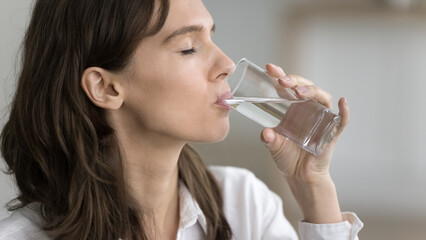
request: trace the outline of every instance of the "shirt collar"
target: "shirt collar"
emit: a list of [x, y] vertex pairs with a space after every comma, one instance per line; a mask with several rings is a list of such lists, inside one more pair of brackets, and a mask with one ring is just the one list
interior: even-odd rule
[[179, 197], [180, 215], [180, 219], [179, 228], [182, 229], [188, 228], [192, 226], [198, 222], [206, 235], [207, 233], [207, 225], [205, 216], [202, 211], [198, 204], [192, 196], [185, 184], [181, 181], [179, 181]]

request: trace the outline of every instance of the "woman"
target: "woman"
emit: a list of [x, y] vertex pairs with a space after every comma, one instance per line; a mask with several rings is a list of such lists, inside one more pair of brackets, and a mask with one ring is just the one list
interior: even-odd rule
[[[295, 232], [283, 215], [280, 200], [249, 172], [240, 169], [215, 167], [206, 169], [199, 157], [186, 143], [191, 142], [212, 142], [222, 140], [229, 131], [228, 110], [219, 99], [227, 95], [225, 79], [235, 64], [210, 40], [215, 24], [200, 0], [149, 1], [123, 0], [37, 0], [25, 38], [21, 72], [9, 119], [2, 132], [2, 152], [11, 173], [15, 174], [20, 193], [16, 203], [9, 208], [15, 212], [10, 217], [0, 222], [0, 239], [262, 239], [297, 239]], [[300, 225], [301, 239], [354, 239], [362, 225], [354, 214], [340, 212], [335, 188], [328, 171], [331, 157], [336, 140], [317, 158], [305, 152], [270, 129], [264, 129], [261, 139], [270, 150], [279, 169], [283, 172], [304, 214], [304, 221]], [[266, 66], [269, 74], [282, 79], [281, 83], [284, 87], [295, 88], [300, 96], [314, 98], [327, 107], [331, 107], [331, 99], [328, 93], [312, 85], [310, 81], [297, 76], [286, 76], [280, 68], [270, 64]], [[348, 121], [348, 107], [342, 98], [338, 103], [342, 120], [339, 134]]]

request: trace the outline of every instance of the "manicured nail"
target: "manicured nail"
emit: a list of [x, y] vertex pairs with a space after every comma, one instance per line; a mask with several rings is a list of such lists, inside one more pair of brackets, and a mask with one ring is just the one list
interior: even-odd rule
[[308, 88], [304, 86], [300, 86], [295, 89], [300, 93], [304, 93], [303, 94], [308, 92]]
[[264, 137], [262, 133], [261, 140], [265, 145], [265, 146], [269, 146], [270, 145], [270, 141], [269, 143]]
[[286, 82], [291, 82], [291, 78], [287, 76], [285, 76], [281, 79]]
[[[275, 135], [274, 133], [269, 131], [270, 132], [262, 132], [262, 139], [261, 137], [262, 142], [266, 145], [265, 146], [269, 148], [275, 140]], [[264, 135], [264, 134], [269, 135], [265, 138]], [[270, 140], [265, 140], [268, 139]]]

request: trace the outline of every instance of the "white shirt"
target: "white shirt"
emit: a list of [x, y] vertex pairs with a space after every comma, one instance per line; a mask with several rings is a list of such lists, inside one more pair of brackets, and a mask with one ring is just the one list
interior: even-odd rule
[[[294, 240], [299, 239], [294, 229], [283, 214], [282, 201], [276, 194], [269, 190], [265, 184], [258, 179], [249, 171], [233, 167], [209, 167], [212, 173], [216, 179], [222, 191], [224, 203], [224, 213], [232, 230], [234, 240], [258, 240], [262, 239], [269, 240]], [[33, 203], [24, 208], [17, 210], [9, 217], [0, 222], [0, 240], [46, 240], [50, 238], [39, 228], [43, 226], [43, 221], [39, 214], [39, 204]], [[311, 240], [357, 240], [359, 232], [363, 224], [354, 213], [342, 213], [345, 222], [334, 224], [314, 224], [299, 222], [300, 239]], [[179, 186], [180, 210], [180, 221], [177, 240], [194, 240], [203, 239], [206, 234], [206, 219], [199, 206], [192, 197], [185, 185], [181, 182]]]

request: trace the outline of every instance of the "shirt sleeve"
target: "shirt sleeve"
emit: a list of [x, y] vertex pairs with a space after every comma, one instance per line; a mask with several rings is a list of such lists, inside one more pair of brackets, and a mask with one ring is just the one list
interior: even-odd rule
[[348, 212], [344, 212], [342, 215], [344, 222], [332, 224], [315, 224], [304, 222], [299, 222], [299, 230], [300, 236], [302, 240], [313, 240], [311, 239], [320, 240], [358, 240], [358, 232], [363, 228], [363, 224], [357, 216], [353, 213]]
[[[279, 240], [287, 239], [296, 240], [298, 237], [289, 222], [284, 215], [282, 199], [270, 189], [257, 178], [254, 178], [252, 183], [258, 194], [262, 196], [261, 200], [264, 219], [266, 226], [263, 234], [262, 239], [275, 240], [281, 239]], [[299, 222], [299, 234], [301, 240], [358, 240], [358, 233], [364, 225], [354, 213], [344, 212], [342, 215], [344, 222], [333, 224], [313, 224], [305, 222]]]
[[[257, 194], [253, 197], [257, 198], [257, 202], [256, 207], [260, 208], [263, 213], [263, 230], [262, 239], [269, 240], [282, 240], [286, 239], [291, 240], [295, 240], [299, 239], [296, 233], [291, 225], [284, 215], [282, 199], [278, 195], [273, 192], [262, 182], [253, 175], [251, 176], [251, 183], [254, 189], [252, 190]], [[344, 221], [340, 223], [330, 224], [313, 224], [305, 222], [299, 222], [299, 230], [300, 240], [358, 240], [358, 233], [364, 225], [354, 213], [344, 212], [342, 215]]]

